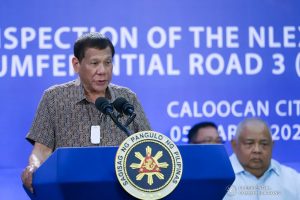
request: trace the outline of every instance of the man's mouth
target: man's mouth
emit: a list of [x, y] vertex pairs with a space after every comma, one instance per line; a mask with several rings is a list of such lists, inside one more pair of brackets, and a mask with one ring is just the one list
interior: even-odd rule
[[252, 158], [251, 161], [254, 162], [259, 163], [257, 162], [262, 162], [262, 159], [258, 158]]
[[104, 80], [97, 80], [96, 83], [99, 84], [103, 84], [107, 82]]

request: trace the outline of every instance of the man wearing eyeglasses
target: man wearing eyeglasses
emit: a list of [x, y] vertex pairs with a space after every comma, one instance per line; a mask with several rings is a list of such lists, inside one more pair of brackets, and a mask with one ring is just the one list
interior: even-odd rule
[[222, 139], [219, 135], [217, 126], [215, 123], [211, 122], [201, 122], [196, 124], [195, 124], [190, 130], [188, 134], [188, 143], [193, 144], [221, 144], [223, 143]]

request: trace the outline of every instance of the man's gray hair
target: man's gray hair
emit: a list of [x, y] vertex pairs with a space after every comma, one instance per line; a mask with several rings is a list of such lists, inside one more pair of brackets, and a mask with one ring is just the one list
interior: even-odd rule
[[245, 127], [249, 124], [253, 122], [257, 122], [263, 124], [267, 130], [270, 135], [271, 139], [272, 137], [272, 135], [268, 125], [266, 122], [259, 118], [246, 118], [246, 119], [242, 121], [238, 124], [235, 136], [233, 137], [233, 141], [234, 140], [238, 141], [239, 137], [240, 137], [241, 133]]

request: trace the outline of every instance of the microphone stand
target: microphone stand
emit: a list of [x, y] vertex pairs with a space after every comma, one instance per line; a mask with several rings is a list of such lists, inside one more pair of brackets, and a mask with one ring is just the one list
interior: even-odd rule
[[129, 116], [131, 117], [129, 117], [124, 125], [125, 127], [129, 127], [127, 126], [133, 121], [136, 116], [136, 114], [135, 113], [131, 113], [133, 114]]
[[[128, 129], [127, 128], [127, 127], [129, 124], [126, 126], [125, 124], [125, 126], [120, 123], [117, 118], [114, 114], [113, 112], [108, 112], [108, 113], [110, 117], [114, 122], [122, 131], [126, 133], [127, 136], [129, 136], [133, 133]], [[132, 118], [131, 122], [133, 120]], [[126, 123], [127, 125], [127, 122]]]

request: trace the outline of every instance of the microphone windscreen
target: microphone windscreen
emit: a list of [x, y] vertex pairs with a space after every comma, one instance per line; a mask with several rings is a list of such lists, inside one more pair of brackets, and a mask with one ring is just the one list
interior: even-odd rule
[[121, 113], [126, 114], [124, 115], [129, 115], [133, 114], [134, 110], [133, 104], [132, 106], [126, 99], [122, 97], [118, 97], [113, 103], [113, 105], [118, 112]]
[[123, 113], [123, 107], [126, 102], [127, 104], [127, 100], [126, 99], [122, 97], [118, 97], [113, 103], [113, 105], [115, 108], [119, 113]]
[[96, 108], [102, 112], [102, 113], [107, 114], [108, 114], [109, 110], [113, 111], [111, 110], [113, 110], [112, 107], [109, 102], [105, 97], [98, 97], [95, 102], [95, 104]]

